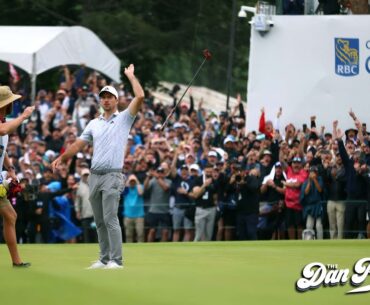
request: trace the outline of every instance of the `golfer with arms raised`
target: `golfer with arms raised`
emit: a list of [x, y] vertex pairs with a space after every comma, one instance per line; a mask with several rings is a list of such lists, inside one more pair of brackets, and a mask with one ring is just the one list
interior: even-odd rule
[[60, 164], [65, 162], [81, 150], [90, 142], [93, 146], [93, 155], [91, 169], [91, 174], [89, 178], [90, 198], [97, 230], [100, 249], [100, 258], [89, 267], [89, 269], [119, 269], [123, 267], [122, 262], [122, 234], [117, 215], [120, 195], [124, 187], [124, 177], [122, 173], [124, 158], [128, 136], [136, 115], [140, 108], [144, 100], [144, 92], [139, 82], [134, 75], [134, 66], [132, 63], [124, 72], [132, 86], [135, 97], [125, 111], [119, 113], [117, 109], [118, 101], [118, 94], [114, 87], [106, 86], [99, 93], [101, 106], [105, 112], [98, 117], [90, 121], [78, 139], [59, 157], [51, 164], [54, 172]]

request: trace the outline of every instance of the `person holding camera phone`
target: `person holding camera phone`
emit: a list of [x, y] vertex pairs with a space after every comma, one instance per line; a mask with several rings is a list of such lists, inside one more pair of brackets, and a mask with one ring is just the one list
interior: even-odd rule
[[169, 231], [171, 225], [171, 221], [169, 211], [169, 204], [170, 190], [172, 183], [171, 179], [166, 178], [166, 172], [165, 163], [162, 163], [156, 170], [150, 169], [144, 182], [144, 189], [149, 195], [149, 201], [150, 205], [148, 214], [147, 215], [147, 219], [149, 230], [147, 240], [149, 242], [154, 242], [156, 237], [156, 230], [159, 225], [162, 229], [161, 234], [161, 241], [165, 242], [168, 241]]
[[322, 223], [323, 209], [322, 203], [323, 199], [323, 188], [324, 186], [322, 177], [319, 174], [319, 170], [317, 166], [311, 166], [309, 169], [309, 174], [307, 178], [304, 182], [301, 187], [300, 198], [300, 202], [303, 207], [303, 217], [306, 221], [306, 230], [313, 231], [316, 227], [316, 239], [323, 239], [323, 227]]
[[204, 169], [203, 175], [198, 178], [194, 183], [193, 187], [190, 193], [190, 198], [194, 199], [196, 204], [195, 219], [195, 236], [194, 241], [208, 241], [212, 240], [213, 234], [216, 215], [217, 194], [217, 190], [214, 183], [212, 176], [213, 172], [213, 165], [206, 165]]
[[284, 221], [285, 216], [284, 213], [284, 201], [285, 189], [283, 183], [286, 179], [286, 176], [283, 170], [281, 162], [276, 162], [273, 167], [273, 168], [268, 176], [264, 177], [261, 188], [261, 196], [264, 200], [264, 204], [260, 206], [259, 233], [265, 234], [266, 238], [271, 239], [284, 239], [285, 226]]
[[144, 201], [143, 197], [144, 193], [144, 188], [135, 174], [131, 174], [128, 179], [125, 190], [123, 194], [124, 198], [123, 202], [124, 202], [123, 216], [124, 216], [123, 222], [125, 227], [126, 242], [134, 242], [136, 237], [137, 242], [144, 242]]
[[229, 192], [233, 192], [237, 203], [236, 207], [237, 211], [236, 229], [238, 238], [240, 240], [257, 240], [257, 228], [259, 212], [260, 190], [261, 185], [260, 172], [258, 167], [252, 166], [245, 170], [240, 169], [232, 175], [229, 181]]

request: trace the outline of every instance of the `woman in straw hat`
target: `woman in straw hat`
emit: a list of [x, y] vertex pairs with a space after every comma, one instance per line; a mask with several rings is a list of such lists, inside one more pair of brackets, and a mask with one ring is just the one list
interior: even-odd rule
[[[0, 172], [4, 167], [8, 172], [8, 178], [17, 180], [14, 169], [6, 153], [9, 135], [16, 130], [23, 121], [30, 117], [35, 108], [34, 106], [27, 107], [21, 115], [9, 122], [5, 122], [5, 117], [12, 112], [12, 108], [13, 102], [21, 97], [20, 95], [13, 94], [9, 87], [5, 86], [0, 86], [0, 154]], [[29, 267], [31, 263], [24, 263], [20, 258], [17, 247], [15, 226], [17, 215], [11, 204], [4, 193], [0, 200], [0, 214], [3, 219], [3, 224], [4, 238], [7, 244], [14, 267]], [[4, 178], [0, 177], [1, 185]]]

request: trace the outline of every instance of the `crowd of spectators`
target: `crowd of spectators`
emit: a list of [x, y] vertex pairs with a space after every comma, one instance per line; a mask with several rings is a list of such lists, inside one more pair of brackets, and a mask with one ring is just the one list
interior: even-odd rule
[[[163, 131], [161, 125], [174, 105], [165, 105], [147, 92], [145, 102], [131, 130], [122, 170], [127, 178], [119, 212], [126, 242], [225, 240], [355, 238], [370, 238], [369, 210], [370, 194], [370, 138], [365, 123], [361, 123], [353, 111], [349, 112], [354, 121], [354, 127], [344, 132], [338, 128], [338, 122], [334, 121], [332, 130], [325, 132], [325, 128], [317, 128], [315, 115], [307, 119], [309, 125], [303, 124], [302, 128], [292, 125], [278, 126], [283, 112], [282, 108], [275, 116], [262, 108], [260, 122], [255, 131], [246, 131], [245, 126], [246, 114], [240, 95], [235, 108], [218, 114], [204, 108], [202, 101], [194, 101], [190, 92], [178, 108]], [[88, 122], [100, 114], [98, 92], [107, 82], [103, 77], [82, 67], [71, 73], [68, 67], [64, 67], [57, 90], [39, 89], [35, 102], [36, 110], [29, 120], [10, 136], [7, 152], [16, 169], [22, 191], [10, 199], [17, 212], [17, 237], [19, 242], [27, 243], [42, 242], [96, 242], [95, 225], [89, 201], [88, 177], [93, 149], [89, 146], [54, 173], [50, 168], [51, 162], [78, 138]], [[9, 83], [13, 90], [21, 94], [22, 98], [14, 103], [12, 116], [16, 117], [31, 102], [26, 92], [13, 83]], [[119, 95], [119, 111], [125, 110], [133, 97], [123, 85], [116, 85]], [[176, 85], [170, 93], [175, 106], [178, 96], [178, 88]], [[267, 114], [274, 119], [266, 121]]]

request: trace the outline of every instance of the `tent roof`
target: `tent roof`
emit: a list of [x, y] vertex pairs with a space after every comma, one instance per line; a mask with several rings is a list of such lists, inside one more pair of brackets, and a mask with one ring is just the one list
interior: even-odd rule
[[72, 64], [83, 64], [106, 75], [115, 81], [120, 81], [120, 61], [106, 45], [91, 31], [86, 28], [79, 26], [65, 27], [31, 26], [0, 26], [0, 60], [12, 63], [32, 75], [33, 67], [33, 59], [34, 53], [36, 58], [34, 70], [37, 75], [56, 66]]

